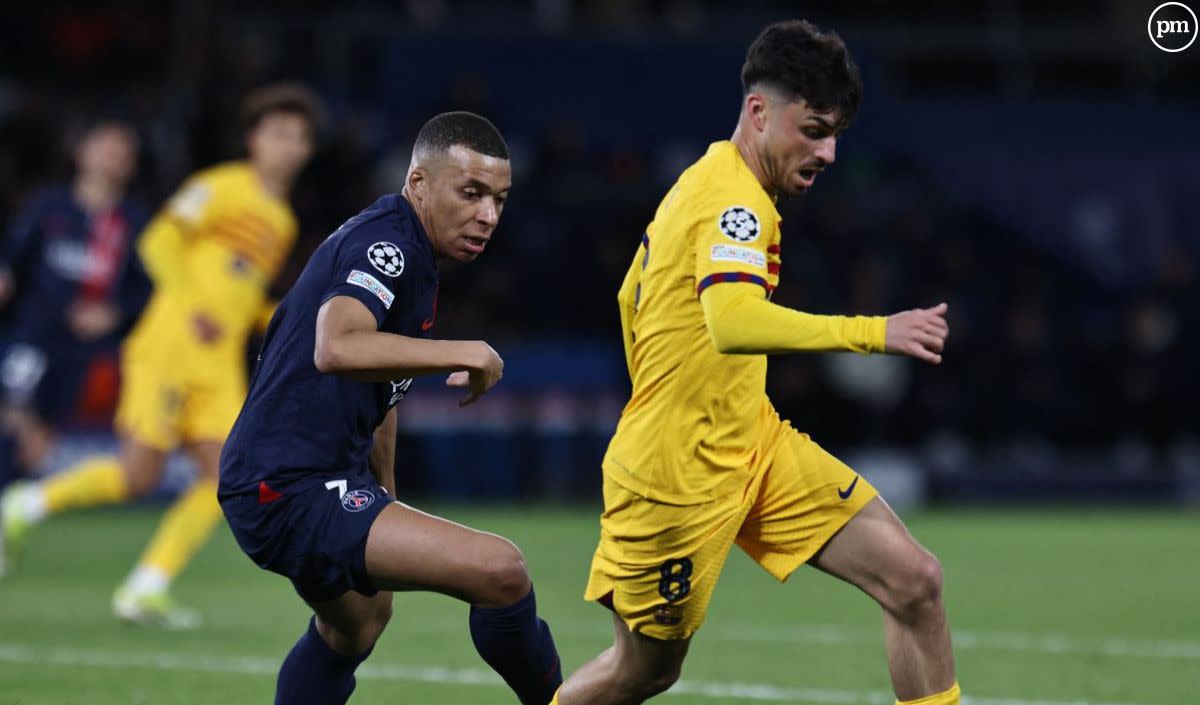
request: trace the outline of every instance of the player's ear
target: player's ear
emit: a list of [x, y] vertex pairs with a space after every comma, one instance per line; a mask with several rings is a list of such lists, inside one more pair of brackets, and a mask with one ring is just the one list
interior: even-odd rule
[[255, 154], [255, 146], [257, 142], [257, 136], [259, 133], [259, 126], [256, 125], [245, 132], [242, 137], [242, 146], [246, 154], [251, 158], [253, 158]]
[[409, 194], [416, 200], [424, 200], [427, 192], [429, 181], [429, 175], [424, 168], [420, 166], [416, 166], [409, 171], [406, 180], [406, 188]]
[[745, 101], [745, 109], [751, 124], [756, 131], [762, 131], [765, 127], [766, 123], [767, 101], [766, 96], [762, 93], [753, 91], [747, 94]]

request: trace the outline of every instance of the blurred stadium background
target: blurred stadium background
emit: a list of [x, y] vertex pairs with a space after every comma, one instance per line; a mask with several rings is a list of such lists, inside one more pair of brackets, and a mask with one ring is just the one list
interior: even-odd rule
[[[341, 221], [401, 183], [418, 125], [442, 109], [470, 109], [495, 120], [513, 147], [515, 188], [496, 238], [479, 263], [443, 275], [438, 335], [488, 339], [507, 360], [505, 380], [485, 402], [463, 411], [429, 379], [400, 404], [399, 493], [508, 534], [525, 548], [537, 579], [555, 586], [547, 615], [568, 614], [563, 656], [572, 668], [604, 642], [607, 616], [577, 602], [594, 539], [601, 455], [627, 391], [614, 294], [653, 208], [680, 170], [733, 130], [744, 47], [767, 21], [801, 15], [843, 34], [865, 74], [866, 98], [860, 117], [839, 145], [838, 163], [806, 200], [782, 203], [787, 253], [777, 302], [812, 312], [883, 313], [947, 300], [952, 330], [946, 361], [937, 369], [887, 357], [799, 356], [773, 359], [769, 390], [780, 412], [875, 481], [946, 564], [966, 686], [978, 685], [978, 704], [1194, 704], [1200, 680], [1200, 617], [1193, 603], [1200, 577], [1196, 503], [1200, 501], [1200, 275], [1195, 203], [1200, 190], [1200, 45], [1168, 54], [1151, 45], [1145, 23], [1158, 2], [989, 0], [908, 3], [657, 0], [177, 2], [45, 3], [5, 7], [0, 28], [0, 222], [6, 223], [40, 189], [69, 175], [69, 137], [81, 121], [103, 115], [130, 120], [143, 138], [135, 191], [154, 208], [193, 170], [237, 155], [236, 105], [249, 88], [280, 78], [303, 79], [326, 99], [330, 120], [294, 198], [302, 235], [278, 289], [282, 294], [312, 251]], [[246, 663], [282, 655], [300, 617], [284, 583], [255, 573], [224, 535], [181, 582], [181, 594], [217, 613], [239, 598], [202, 636], [132, 633], [108, 622], [107, 597], [151, 519], [136, 511], [86, 514], [45, 531], [26, 570], [0, 588], [0, 703], [250, 702], [266, 700], [274, 667], [221, 668], [224, 644], [237, 639]], [[684, 673], [709, 679], [689, 697], [714, 702], [886, 703], [886, 683], [869, 606], [823, 579], [805, 579], [817, 609], [735, 560], [713, 610], [713, 638]], [[402, 617], [357, 702], [507, 702], [500, 689], [472, 686], [473, 671], [386, 671], [389, 662], [475, 669], [460, 614], [433, 598], [412, 598], [427, 619], [412, 622], [429, 650], [404, 645]], [[74, 419], [39, 473], [113, 442], [108, 428], [116, 392], [115, 345], [92, 358]], [[213, 673], [243, 674], [248, 689], [196, 691]], [[863, 649], [872, 644], [867, 668], [834, 668]], [[191, 470], [180, 461], [161, 491], [172, 493]]]

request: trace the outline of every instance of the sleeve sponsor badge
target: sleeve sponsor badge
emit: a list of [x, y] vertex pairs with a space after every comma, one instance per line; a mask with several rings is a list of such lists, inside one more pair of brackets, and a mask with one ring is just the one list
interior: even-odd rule
[[346, 281], [351, 284], [361, 287], [369, 291], [382, 301], [385, 307], [389, 309], [394, 300], [394, 294], [390, 291], [378, 280], [373, 276], [367, 273], [357, 270], [352, 270]]
[[711, 261], [726, 261], [744, 263], [762, 269], [766, 269], [766, 258], [765, 254], [753, 248], [733, 245], [713, 245], [711, 251]]

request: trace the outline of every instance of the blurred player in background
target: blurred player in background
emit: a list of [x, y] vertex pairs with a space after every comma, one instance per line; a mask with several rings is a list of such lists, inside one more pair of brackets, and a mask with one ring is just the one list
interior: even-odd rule
[[620, 290], [619, 301], [625, 347], [633, 389], [603, 463], [605, 510], [586, 594], [615, 612], [615, 645], [570, 676], [554, 700], [562, 705], [635, 704], [667, 689], [678, 677], [692, 636], [699, 627], [729, 551], [735, 543], [781, 582], [805, 562], [861, 588], [882, 606], [890, 672], [898, 701], [926, 705], [957, 705], [960, 699], [943, 602], [941, 568], [865, 480], [779, 417], [765, 393], [767, 354], [840, 350], [899, 353], [937, 364], [948, 332], [944, 305], [882, 317], [815, 316], [771, 304], [781, 262], [777, 196], [805, 194], [821, 171], [835, 161], [836, 140], [859, 109], [862, 81], [840, 38], [800, 21], [770, 25], [751, 45], [742, 72], [744, 100], [732, 140], [713, 144], [702, 158], [683, 173], [658, 208]]
[[116, 350], [120, 335], [137, 316], [148, 292], [148, 284], [135, 254], [134, 241], [150, 217], [146, 206], [126, 194], [137, 165], [138, 139], [132, 127], [118, 120], [92, 123], [79, 133], [73, 152], [75, 172], [72, 182], [37, 193], [16, 218], [7, 239], [0, 246], [0, 309], [6, 309], [5, 347], [0, 355], [0, 384], [4, 406], [0, 445], [0, 489], [21, 474], [28, 474], [43, 465], [52, 450], [56, 430], [74, 417], [88, 372], [99, 355]]
[[385, 196], [343, 225], [316, 250], [270, 324], [246, 402], [221, 458], [220, 501], [239, 545], [258, 565], [288, 577], [315, 615], [278, 672], [276, 705], [342, 705], [355, 689], [355, 670], [368, 657], [392, 614], [392, 590], [429, 590], [470, 603], [469, 628], [479, 655], [509, 683], [523, 705], [545, 705], [561, 682], [559, 659], [548, 625], [538, 617], [533, 587], [520, 551], [505, 539], [431, 516], [395, 501], [396, 404], [405, 396], [414, 377], [449, 373], [447, 384], [468, 389], [463, 405], [473, 402], [500, 380], [503, 362], [485, 341], [430, 340], [437, 312], [438, 260], [470, 262], [483, 252], [499, 220], [511, 183], [509, 149], [491, 122], [471, 112], [436, 115], [419, 131], [402, 194]]
[[134, 569], [114, 595], [113, 608], [119, 618], [136, 622], [161, 621], [177, 626], [193, 625], [199, 616], [175, 607], [167, 589], [209, 536], [221, 517], [216, 491], [220, 450], [246, 395], [246, 339], [271, 311], [266, 292], [295, 242], [297, 226], [286, 197], [312, 153], [320, 108], [314, 94], [299, 85], [279, 84], [258, 89], [246, 98], [241, 109], [248, 160], [217, 165], [190, 177], [146, 229], [138, 251], [153, 283], [154, 294], [122, 350], [122, 390], [115, 423], [123, 443], [120, 457], [93, 457], [34, 486], [13, 485], [0, 501], [5, 536], [10, 546], [23, 540], [30, 526], [50, 515], [75, 508], [122, 502], [146, 495], [158, 486], [170, 451], [182, 446], [198, 465], [198, 481], [173, 503]]

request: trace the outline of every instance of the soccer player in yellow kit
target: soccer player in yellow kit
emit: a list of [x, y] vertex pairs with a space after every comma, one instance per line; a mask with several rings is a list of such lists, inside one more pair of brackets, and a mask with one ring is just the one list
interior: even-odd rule
[[21, 541], [31, 525], [52, 514], [76, 508], [123, 502], [145, 495], [158, 486], [169, 452], [182, 446], [198, 465], [198, 481], [172, 505], [129, 577], [114, 593], [113, 608], [118, 617], [132, 622], [161, 621], [186, 627], [199, 616], [174, 606], [167, 587], [201, 547], [222, 517], [216, 496], [220, 450], [246, 396], [246, 340], [273, 310], [266, 293], [296, 240], [296, 220], [286, 199], [294, 182], [312, 154], [319, 106], [316, 98], [301, 85], [279, 84], [260, 88], [245, 98], [242, 117], [248, 160], [225, 163], [198, 172], [186, 181], [142, 234], [137, 250], [154, 284], [154, 293], [122, 350], [122, 385], [115, 426], [122, 438], [121, 457], [92, 457], [35, 485], [15, 486], [2, 499], [5, 536], [10, 544]]
[[701, 624], [728, 552], [735, 543], [780, 582], [807, 562], [862, 589], [882, 606], [889, 665], [897, 699], [904, 705], [957, 705], [960, 699], [942, 596], [942, 574], [937, 560], [919, 545], [869, 483], [778, 416], [765, 392], [767, 354], [845, 350], [866, 353], [896, 352], [937, 364], [948, 332], [944, 305], [882, 317], [816, 316], [772, 304], [782, 260], [777, 196], [806, 193], [818, 173], [834, 161], [837, 138], [857, 111], [863, 87], [841, 39], [800, 20], [768, 26], [751, 45], [742, 73], [744, 100], [732, 140], [716, 143], [680, 177], [657, 210], [618, 294], [632, 392], [603, 462], [604, 513], [585, 598], [599, 601], [614, 611], [615, 645], [568, 678], [552, 701], [561, 705], [637, 704], [668, 688], [678, 678], [690, 639]]

